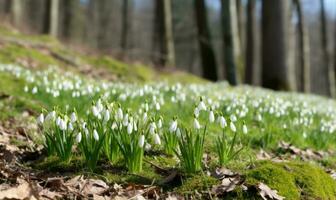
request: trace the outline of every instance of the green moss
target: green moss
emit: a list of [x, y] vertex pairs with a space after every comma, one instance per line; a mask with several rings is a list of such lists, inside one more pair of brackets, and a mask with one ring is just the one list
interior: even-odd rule
[[247, 172], [246, 175], [247, 179], [246, 180], [247, 184], [254, 185], [258, 184], [260, 181], [266, 184], [272, 189], [276, 189], [280, 195], [284, 196], [287, 199], [335, 199], [336, 195], [336, 182], [327, 174], [323, 170], [316, 166], [310, 164], [297, 162], [291, 162], [275, 163], [268, 161], [258, 162], [255, 168]]
[[40, 51], [33, 48], [25, 48], [21, 46], [14, 44], [8, 44], [1, 48], [0, 51], [0, 61], [3, 63], [15, 63], [19, 62], [20, 64], [20, 60], [24, 60], [31, 64], [32, 65], [36, 64], [35, 65], [43, 67], [46, 67], [46, 65], [57, 65], [58, 63], [52, 56], [45, 54]]
[[201, 191], [206, 191], [212, 187], [213, 185], [217, 185], [219, 184], [219, 180], [214, 178], [210, 176], [198, 175], [196, 175], [185, 179], [180, 187], [178, 187], [174, 190], [178, 193], [185, 194], [189, 194], [195, 192], [196, 190], [200, 192]]
[[58, 173], [67, 172], [80, 172], [82, 168], [83, 170], [84, 164], [81, 158], [82, 157], [75, 157], [77, 156], [72, 157], [71, 162], [67, 163], [68, 162], [62, 162], [58, 157], [50, 156], [51, 157], [47, 157], [42, 160], [36, 162], [32, 164], [32, 167], [36, 169], [38, 169], [49, 172], [60, 172]]

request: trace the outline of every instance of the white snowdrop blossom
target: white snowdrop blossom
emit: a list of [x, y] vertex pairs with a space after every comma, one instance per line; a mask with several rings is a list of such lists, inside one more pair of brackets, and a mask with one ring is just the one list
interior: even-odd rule
[[115, 117], [119, 120], [122, 120], [123, 118], [123, 112], [121, 108], [119, 107], [117, 111], [117, 117]]
[[149, 131], [151, 135], [152, 134], [155, 134], [156, 126], [155, 122], [151, 122]]
[[138, 142], [139, 146], [140, 147], [142, 148], [144, 146], [145, 140], [145, 136], [143, 135], [141, 135], [139, 139], [139, 144]]
[[65, 120], [61, 119], [60, 118], [59, 124], [59, 128], [64, 131], [67, 129], [67, 122]]
[[96, 106], [92, 106], [92, 112], [95, 117], [98, 117], [99, 113], [100, 115], [98, 108]]
[[243, 133], [246, 134], [248, 133], [247, 126], [244, 124], [242, 128], [243, 129]]
[[201, 99], [199, 103], [198, 108], [200, 110], [206, 110], [206, 106], [203, 100]]
[[230, 123], [230, 129], [234, 132], [236, 132], [236, 127], [232, 121]]
[[227, 125], [227, 123], [224, 117], [222, 116], [220, 116], [219, 119], [219, 123], [221, 127], [221, 128], [225, 128]]
[[169, 130], [171, 133], [176, 131], [177, 129], [177, 124], [178, 126], [177, 121], [176, 119], [171, 122]]
[[209, 116], [209, 122], [212, 123], [216, 120], [215, 119], [214, 112], [211, 110], [210, 109]]
[[232, 122], [236, 122], [237, 121], [237, 117], [234, 115], [230, 115], [230, 119]]
[[161, 140], [159, 135], [157, 134], [154, 135], [154, 140], [155, 144], [160, 145], [161, 144]]
[[38, 124], [41, 124], [41, 126], [44, 122], [44, 114], [42, 113], [38, 116], [37, 120]]
[[157, 126], [159, 129], [162, 128], [162, 119], [160, 118], [157, 123]]
[[110, 120], [110, 112], [107, 108], [104, 113], [104, 121], [106, 122]]
[[93, 136], [96, 141], [99, 141], [99, 135], [96, 129], [93, 131]]
[[155, 108], [156, 110], [160, 110], [161, 107], [159, 103], [157, 102], [156, 101]]
[[76, 142], [79, 143], [80, 143], [82, 139], [82, 135], [81, 132], [79, 132], [76, 137]]
[[127, 129], [127, 133], [130, 134], [133, 132], [133, 124], [131, 121], [129, 124], [128, 122]]
[[200, 130], [201, 126], [197, 118], [195, 116], [194, 121], [194, 128], [198, 130], [199, 128]]
[[70, 121], [73, 123], [77, 121], [77, 118], [76, 113], [72, 112], [70, 116]]

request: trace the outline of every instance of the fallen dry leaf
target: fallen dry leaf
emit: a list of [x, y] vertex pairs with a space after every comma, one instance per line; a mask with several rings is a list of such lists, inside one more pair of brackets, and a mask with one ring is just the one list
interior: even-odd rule
[[5, 190], [0, 191], [0, 199], [9, 199], [22, 200], [27, 199], [32, 200], [37, 199], [35, 196], [36, 193], [28, 182], [24, 181], [21, 184], [15, 187], [12, 187]]
[[241, 178], [238, 176], [235, 177], [227, 178], [222, 179], [222, 180], [221, 184], [213, 187], [211, 192], [217, 195], [226, 193], [234, 190], [237, 186], [241, 184]]
[[216, 168], [214, 172], [213, 171], [212, 176], [218, 179], [224, 179], [226, 177], [230, 177], [237, 176], [238, 174], [226, 168]]
[[276, 200], [282, 200], [285, 198], [283, 197], [279, 195], [278, 195], [276, 190], [273, 190], [263, 183], [259, 183], [258, 186], [259, 193], [261, 197], [265, 200], [271, 199]]

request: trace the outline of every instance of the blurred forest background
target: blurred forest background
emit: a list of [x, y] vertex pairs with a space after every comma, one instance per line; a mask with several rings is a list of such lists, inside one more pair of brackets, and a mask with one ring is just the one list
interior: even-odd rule
[[56, 37], [70, 45], [100, 52], [130, 62], [139, 61], [163, 70], [181, 69], [214, 81], [226, 80], [233, 85], [244, 83], [279, 90], [301, 91], [335, 97], [336, 57], [336, 21], [335, 16], [336, 0], [0, 0], [0, 9], [1, 21], [12, 25], [22, 31], [34, 34], [47, 34]]

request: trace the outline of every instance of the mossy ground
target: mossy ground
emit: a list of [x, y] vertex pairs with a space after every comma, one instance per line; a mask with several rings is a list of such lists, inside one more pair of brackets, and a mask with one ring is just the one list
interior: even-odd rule
[[[273, 142], [269, 143], [264, 134], [251, 131], [251, 136], [247, 138], [251, 148], [246, 148], [236, 161], [230, 164], [228, 168], [241, 172], [246, 179], [246, 184], [253, 185], [263, 182], [273, 189], [278, 190], [279, 194], [289, 199], [336, 199], [336, 182], [316, 164], [310, 164], [302, 162], [288, 162], [276, 163], [268, 161], [259, 162], [255, 160], [254, 156], [258, 147], [262, 146], [267, 150], [275, 149], [277, 145], [276, 141], [284, 139], [297, 145], [302, 148], [312, 146], [318, 149], [327, 149], [336, 145], [328, 136], [324, 138], [319, 135], [309, 135], [307, 139], [303, 139], [300, 130], [294, 130], [283, 133], [283, 129], [277, 128], [278, 119], [269, 120], [269, 127], [275, 126], [272, 132]], [[159, 80], [168, 82], [203, 83], [204, 80], [182, 72], [169, 72], [157, 71], [152, 68], [139, 64], [129, 64], [119, 61], [107, 56], [95, 55], [84, 55], [78, 52], [67, 49], [54, 39], [47, 36], [34, 36], [26, 35], [0, 27], [0, 35], [20, 41], [28, 41], [40, 44], [48, 44], [52, 50], [62, 55], [70, 55], [82, 66], [90, 66], [92, 71], [99, 70], [106, 72], [102, 78], [112, 78], [119, 81], [146, 83]], [[4, 121], [10, 118], [18, 119], [22, 112], [29, 110], [36, 113], [40, 112], [41, 108], [52, 109], [54, 105], [64, 105], [76, 106], [69, 97], [59, 98], [51, 98], [44, 94], [33, 95], [23, 92], [22, 88], [27, 84], [23, 80], [5, 73], [0, 73], [0, 94], [10, 95], [0, 100], [0, 121]], [[0, 49], [0, 63], [14, 63], [21, 64], [25, 62], [29, 64], [25, 67], [33, 66], [32, 70], [38, 70], [56, 64], [61, 70], [66, 71], [70, 70], [83, 76], [81, 67], [72, 66], [57, 59], [43, 49], [28, 47], [12, 43], [5, 43]], [[155, 167], [147, 162], [144, 163], [143, 172], [139, 174], [129, 174], [120, 165], [104, 168], [106, 161], [103, 160], [97, 172], [87, 175], [103, 178], [108, 182], [122, 184], [127, 183], [150, 184], [155, 183], [167, 176], [156, 171]], [[220, 183], [219, 181], [202, 173], [193, 176], [183, 175], [181, 180], [161, 186], [166, 190], [186, 194], [192, 194], [195, 190], [200, 191], [211, 189], [212, 185]], [[31, 164], [30, 167], [49, 172], [60, 172], [76, 174], [84, 172], [85, 167], [82, 158], [74, 157], [70, 163], [59, 162], [58, 158], [50, 157]], [[163, 156], [147, 155], [145, 159], [159, 166], [167, 168], [178, 168], [178, 164], [175, 159]], [[233, 199], [258, 199], [257, 193], [252, 191], [247, 192], [237, 189], [236, 193], [230, 194]], [[210, 145], [216, 139], [216, 135], [211, 135], [206, 141], [206, 152], [215, 159], [209, 164], [212, 171], [216, 166], [214, 151]], [[331, 157], [321, 161], [322, 166], [335, 169], [335, 158]], [[80, 99], [82, 107], [77, 107], [79, 112], [86, 110], [82, 105], [90, 105], [91, 99]], [[180, 111], [167, 106], [162, 112], [172, 115]], [[183, 123], [191, 119], [185, 111], [180, 117]], [[21, 146], [26, 144], [12, 138], [11, 143]], [[253, 126], [262, 128], [263, 124], [253, 122]], [[184, 109], [192, 110], [194, 105], [189, 105]], [[131, 106], [139, 102], [125, 102]], [[209, 131], [215, 131], [214, 127], [209, 127]], [[249, 170], [247, 166], [255, 166]]]

